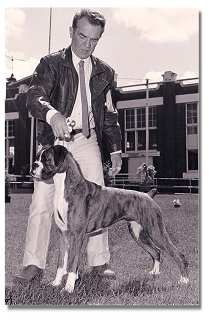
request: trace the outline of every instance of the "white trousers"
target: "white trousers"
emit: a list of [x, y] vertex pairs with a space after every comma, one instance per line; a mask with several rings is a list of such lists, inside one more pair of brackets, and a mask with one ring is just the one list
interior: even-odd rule
[[[34, 192], [32, 196], [32, 201], [30, 207], [30, 214], [28, 219], [28, 223], [26, 235], [25, 248], [23, 262], [23, 266], [31, 265], [32, 264], [44, 269], [46, 265], [46, 261], [50, 237], [51, 224], [53, 212], [53, 201], [55, 188], [53, 183], [49, 183], [41, 181], [34, 181]], [[66, 142], [58, 141], [54, 144], [60, 144], [65, 146], [73, 155], [79, 164], [83, 174], [86, 179], [101, 185], [104, 185], [103, 169], [102, 167], [101, 156], [94, 130], [92, 129], [90, 139], [85, 138], [82, 133], [75, 136], [74, 141]], [[102, 265], [110, 261], [110, 257], [108, 242], [108, 231], [104, 230], [101, 234], [89, 237], [87, 248], [87, 260], [89, 266], [93, 266]]]

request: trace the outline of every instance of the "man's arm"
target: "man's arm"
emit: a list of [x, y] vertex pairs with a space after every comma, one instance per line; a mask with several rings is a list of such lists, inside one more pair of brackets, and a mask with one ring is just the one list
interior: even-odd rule
[[122, 140], [120, 127], [118, 121], [118, 113], [116, 108], [113, 103], [111, 94], [111, 90], [108, 90], [106, 97], [105, 117], [103, 134], [109, 150], [111, 156], [112, 168], [112, 172], [113, 176], [117, 174], [121, 169], [122, 164], [121, 153], [121, 140]]
[[55, 137], [59, 137], [61, 139], [69, 139], [69, 133], [65, 117], [56, 109], [56, 107], [51, 105], [50, 99], [55, 88], [56, 84], [56, 70], [51, 66], [42, 58], [33, 75], [33, 76], [28, 93], [27, 102], [27, 107], [28, 109], [34, 117], [44, 121], [51, 125], [53, 132]]
[[28, 109], [34, 117], [44, 121], [46, 121], [46, 115], [49, 110], [56, 110], [56, 107], [51, 105], [50, 100], [53, 90], [56, 84], [55, 72], [51, 66], [42, 58], [40, 62], [36, 68], [31, 81], [29, 90], [27, 96], [27, 107]]

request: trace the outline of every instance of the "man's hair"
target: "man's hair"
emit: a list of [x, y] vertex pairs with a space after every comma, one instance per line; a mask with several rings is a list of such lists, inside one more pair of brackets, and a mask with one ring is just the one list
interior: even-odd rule
[[77, 24], [78, 20], [79, 20], [84, 17], [88, 19], [89, 23], [95, 25], [100, 25], [102, 29], [102, 33], [104, 32], [105, 24], [106, 22], [104, 16], [98, 12], [89, 10], [90, 9], [82, 9], [82, 10], [76, 13], [73, 19], [72, 26], [75, 30], [77, 28]]

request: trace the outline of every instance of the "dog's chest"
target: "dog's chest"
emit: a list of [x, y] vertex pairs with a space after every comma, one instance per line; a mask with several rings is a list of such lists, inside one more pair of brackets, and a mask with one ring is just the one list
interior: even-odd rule
[[68, 208], [68, 204], [64, 198], [65, 184], [66, 173], [59, 173], [54, 176], [55, 193], [54, 198], [54, 215], [55, 221], [57, 225], [62, 231], [66, 231], [67, 229], [67, 218]]

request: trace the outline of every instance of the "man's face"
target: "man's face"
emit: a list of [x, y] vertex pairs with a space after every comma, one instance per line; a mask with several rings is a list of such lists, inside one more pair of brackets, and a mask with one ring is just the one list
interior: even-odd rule
[[102, 32], [102, 27], [99, 25], [93, 25], [88, 22], [87, 18], [84, 17], [77, 21], [77, 28], [70, 28], [70, 35], [72, 40], [71, 45], [73, 51], [79, 58], [84, 59], [88, 58], [93, 52], [101, 36]]

